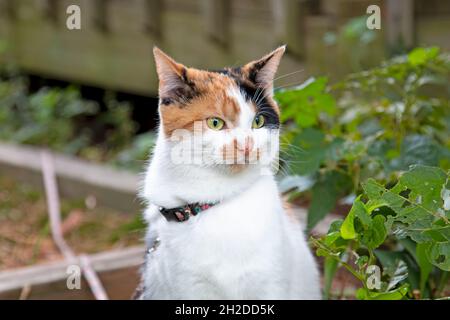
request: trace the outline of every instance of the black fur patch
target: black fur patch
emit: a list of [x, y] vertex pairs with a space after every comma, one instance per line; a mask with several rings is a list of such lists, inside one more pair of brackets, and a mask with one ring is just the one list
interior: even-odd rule
[[173, 103], [174, 102], [171, 98], [167, 97], [163, 97], [162, 99], [161, 97], [161, 104], [164, 105], [169, 105]]
[[200, 95], [200, 94], [196, 88], [194, 83], [187, 76], [187, 71], [184, 67], [180, 78], [180, 82], [179, 86], [174, 89], [170, 92], [167, 92], [168, 96], [161, 97], [161, 105], [169, 105], [175, 103], [175, 102], [182, 106], [186, 105], [190, 101], [194, 98]]
[[240, 89], [244, 94], [247, 100], [252, 101], [256, 106], [259, 114], [263, 115], [265, 119], [265, 126], [271, 128], [279, 128], [280, 122], [279, 117], [277, 113], [272, 105], [273, 102], [269, 101], [266, 95], [265, 90], [252, 85], [246, 84], [248, 83], [237, 82]]
[[249, 80], [254, 83], [257, 83], [256, 78], [258, 73], [266, 64], [273, 56], [273, 54], [263, 60], [260, 60], [252, 65], [252, 67], [249, 72]]

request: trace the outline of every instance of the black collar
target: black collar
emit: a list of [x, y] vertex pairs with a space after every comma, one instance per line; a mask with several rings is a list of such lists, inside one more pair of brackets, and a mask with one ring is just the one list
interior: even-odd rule
[[183, 206], [169, 209], [160, 207], [159, 208], [160, 213], [165, 217], [167, 221], [173, 221], [182, 222], [188, 220], [192, 216], [194, 216], [201, 212], [206, 210], [212, 207], [218, 203], [194, 203]]

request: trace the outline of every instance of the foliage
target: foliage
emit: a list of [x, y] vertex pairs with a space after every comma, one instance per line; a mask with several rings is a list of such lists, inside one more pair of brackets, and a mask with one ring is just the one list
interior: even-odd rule
[[281, 146], [289, 167], [291, 185], [296, 185], [292, 181], [296, 177], [303, 180], [307, 178], [313, 181], [308, 191], [291, 189], [291, 198], [307, 195], [311, 200], [308, 217], [309, 230], [328, 213], [333, 210], [340, 199], [354, 199], [356, 194], [362, 192], [361, 183], [366, 183], [370, 177], [382, 183], [395, 183], [400, 173], [408, 169], [410, 165], [417, 164], [442, 167], [445, 171], [450, 168], [450, 87], [449, 83], [450, 65], [450, 56], [436, 48], [417, 48], [407, 55], [394, 58], [376, 68], [350, 75], [343, 81], [331, 86], [327, 84], [327, 78], [321, 77], [309, 80], [299, 87], [276, 92], [275, 96], [283, 110], [282, 119], [285, 124], [285, 133], [283, 139], [287, 142]]
[[[356, 198], [350, 211], [344, 220], [337, 220], [331, 226], [327, 234], [320, 238], [311, 238], [317, 249], [317, 255], [326, 257], [326, 270], [331, 269], [328, 279], [332, 277], [338, 265], [347, 268], [363, 285], [357, 292], [357, 299], [398, 299], [417, 296], [428, 298], [439, 298], [449, 278], [450, 264], [450, 171], [446, 173], [441, 168], [417, 165], [402, 175], [394, 186], [387, 187], [370, 178], [363, 185], [364, 193]], [[372, 274], [371, 269], [374, 264], [380, 264], [384, 269], [378, 289], [371, 287], [370, 283]]]
[[140, 171], [144, 166], [144, 162], [148, 160], [150, 152], [154, 146], [156, 142], [156, 134], [153, 132], [148, 132], [136, 136], [133, 140], [130, 146], [121, 151], [114, 160], [114, 164], [118, 166], [136, 171]]
[[0, 110], [0, 121], [3, 129], [0, 134], [1, 139], [27, 144], [38, 144], [45, 145], [54, 149], [71, 153], [76, 153], [87, 143], [89, 138], [87, 132], [75, 133], [76, 128], [73, 119], [77, 117], [88, 115], [92, 115], [98, 112], [98, 106], [94, 103], [84, 103], [80, 100], [78, 92], [72, 87], [63, 90], [46, 88], [28, 96], [24, 87], [24, 83], [17, 81], [10, 82], [2, 81], [0, 84], [0, 102], [2, 106]]
[[341, 63], [335, 66], [336, 71], [344, 71], [348, 72], [349, 70], [354, 72], [362, 70], [368, 66], [373, 65], [372, 59], [378, 61], [383, 54], [380, 50], [379, 42], [382, 41], [378, 30], [372, 30], [367, 28], [367, 15], [360, 16], [350, 19], [335, 32], [329, 31], [324, 34], [323, 41], [329, 50], [333, 50]]
[[[341, 82], [330, 86], [326, 77], [310, 79], [298, 87], [276, 92], [275, 96], [283, 110], [282, 117], [285, 127], [282, 150], [289, 174], [281, 180], [281, 186], [290, 192], [290, 199], [298, 197], [309, 198], [308, 229], [312, 228], [328, 213], [336, 209], [337, 204], [353, 203], [345, 219], [333, 221], [326, 236], [311, 239], [317, 250], [317, 254], [324, 257], [324, 296], [328, 298], [334, 275], [339, 268], [344, 267], [362, 283], [355, 297], [361, 299], [437, 298], [444, 294], [450, 278], [450, 226], [449, 222], [450, 198], [449, 182], [450, 164], [450, 56], [436, 48], [416, 48], [408, 54], [394, 58], [373, 69], [349, 75]], [[375, 264], [383, 267], [380, 286], [371, 286]]]
[[[29, 92], [26, 78], [13, 72], [4, 79], [0, 79], [0, 124], [2, 128], [0, 132], [0, 140], [24, 144], [44, 146], [54, 150], [73, 155], [77, 155], [91, 160], [108, 161], [125, 168], [135, 170], [137, 160], [144, 160], [154, 141], [153, 137], [148, 135], [139, 136], [135, 139], [136, 124], [131, 120], [131, 110], [129, 104], [117, 102], [110, 93], [105, 96], [103, 109], [99, 103], [82, 98], [78, 89], [72, 85], [65, 88], [52, 88], [44, 87], [35, 92]], [[3, 74], [8, 73], [3, 70]]]

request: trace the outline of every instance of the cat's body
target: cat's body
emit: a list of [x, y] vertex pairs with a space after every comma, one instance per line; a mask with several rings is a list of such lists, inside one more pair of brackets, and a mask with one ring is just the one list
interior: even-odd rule
[[[225, 144], [230, 142], [248, 158], [253, 149], [259, 160], [262, 153], [267, 153], [268, 132], [273, 131], [278, 139], [278, 112], [270, 95], [265, 96], [266, 107], [256, 104], [252, 107], [252, 97], [245, 96], [239, 81], [227, 74], [199, 72], [185, 69], [176, 74], [185, 82], [187, 77], [201, 98], [184, 99], [182, 104], [175, 102], [181, 91], [187, 97], [186, 88], [179, 90], [183, 83], [175, 83], [179, 78], [169, 78], [166, 73], [171, 69], [164, 69], [168, 64], [175, 70], [185, 67], [176, 63], [156, 49], [155, 53], [160, 79], [160, 102], [169, 99], [174, 105], [172, 111], [179, 113], [172, 119], [180, 119], [180, 128], [191, 128], [187, 120], [188, 112], [195, 113], [195, 108], [202, 103], [209, 109], [213, 103], [220, 106], [211, 113], [206, 112], [207, 117], [224, 117], [227, 129], [212, 130], [203, 125], [205, 138], [201, 155], [211, 160], [207, 166], [197, 163], [174, 163], [172, 151], [176, 143], [169, 138], [168, 127], [175, 126], [176, 121], [170, 121], [170, 104], [160, 103], [161, 122], [157, 143], [146, 176], [143, 194], [150, 204], [144, 215], [149, 223], [148, 239], [158, 237], [160, 242], [156, 249], [148, 254], [143, 272], [144, 290], [139, 298], [146, 299], [320, 299], [320, 291], [317, 268], [305, 240], [299, 223], [285, 213], [273, 174], [267, 169], [271, 164], [220, 164], [218, 158], [229, 158], [219, 142]], [[183, 222], [166, 221], [159, 211], [159, 207], [174, 208], [189, 203], [218, 203]], [[234, 132], [235, 128], [251, 126], [257, 112], [265, 115], [266, 127], [274, 130], [265, 130], [257, 124], [244, 138]], [[278, 60], [270, 76], [271, 80], [282, 53], [278, 55], [266, 56], [267, 62], [275, 56]], [[214, 98], [208, 101], [206, 90], [214, 92]], [[232, 115], [223, 105], [234, 104]], [[192, 121], [203, 121], [202, 116], [194, 115]], [[206, 78], [211, 88], [201, 87]], [[238, 155], [233, 154], [232, 159], [237, 160]], [[273, 112], [267, 111], [270, 106]], [[238, 145], [242, 142], [242, 150]]]

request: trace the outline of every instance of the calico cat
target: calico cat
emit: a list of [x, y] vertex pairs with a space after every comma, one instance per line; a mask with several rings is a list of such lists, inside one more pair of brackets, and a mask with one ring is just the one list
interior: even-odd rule
[[[143, 288], [139, 299], [320, 299], [320, 287], [317, 267], [303, 235], [301, 224], [284, 212], [272, 168], [277, 159], [280, 110], [273, 98], [273, 79], [285, 49], [284, 45], [260, 59], [237, 68], [228, 68], [217, 71], [205, 71], [187, 67], [173, 60], [158, 48], [153, 49], [159, 81], [159, 108], [160, 122], [157, 141], [146, 174], [142, 193], [149, 205], [144, 214], [149, 226], [147, 238], [152, 247], [148, 252], [142, 275]], [[180, 146], [180, 136], [198, 142]]]

